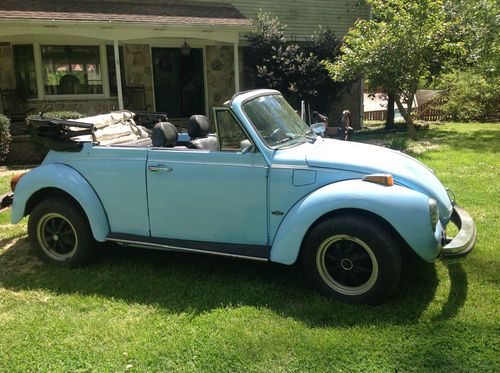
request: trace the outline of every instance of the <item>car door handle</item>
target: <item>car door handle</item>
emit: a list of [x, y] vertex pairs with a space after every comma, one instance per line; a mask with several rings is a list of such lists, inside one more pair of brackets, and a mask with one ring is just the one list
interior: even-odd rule
[[173, 171], [173, 169], [165, 166], [159, 165], [157, 166], [148, 166], [148, 170], [152, 172], [169, 172]]

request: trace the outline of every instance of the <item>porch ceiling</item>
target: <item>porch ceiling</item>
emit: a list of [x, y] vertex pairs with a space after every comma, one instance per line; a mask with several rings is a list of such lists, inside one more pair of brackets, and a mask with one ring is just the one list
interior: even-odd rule
[[165, 0], [82, 0], [75, 2], [64, 0], [53, 0], [49, 1], [43, 0], [2, 0], [0, 4], [0, 20], [24, 20], [90, 22], [142, 23], [168, 25], [185, 25], [246, 27], [250, 26], [250, 21], [231, 5], [223, 3], [211, 3], [191, 1]]

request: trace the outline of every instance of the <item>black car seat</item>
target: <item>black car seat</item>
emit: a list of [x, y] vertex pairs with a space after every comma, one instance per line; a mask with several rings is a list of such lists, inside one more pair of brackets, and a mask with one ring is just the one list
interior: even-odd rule
[[159, 122], [153, 127], [152, 136], [152, 141], [153, 147], [173, 147], [176, 145], [178, 137], [178, 131], [176, 127], [172, 124], [168, 122]]
[[191, 140], [188, 145], [188, 147], [202, 150], [207, 150], [212, 151], [219, 150], [219, 146], [218, 144], [217, 137], [213, 135], [209, 135], [210, 125], [210, 121], [206, 116], [202, 115], [194, 115], [189, 118], [188, 125], [188, 135], [190, 136]]

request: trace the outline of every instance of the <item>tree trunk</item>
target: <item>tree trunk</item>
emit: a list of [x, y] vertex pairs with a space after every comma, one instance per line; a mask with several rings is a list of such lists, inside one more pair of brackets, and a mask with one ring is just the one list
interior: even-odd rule
[[389, 92], [388, 95], [387, 106], [387, 114], [385, 126], [386, 129], [390, 129], [395, 126], [394, 125], [394, 104], [395, 102], [393, 93]]
[[407, 108], [405, 109], [403, 106], [400, 98], [396, 98], [395, 101], [397, 105], [399, 110], [405, 121], [405, 123], [409, 132], [409, 136], [412, 140], [416, 139], [416, 129], [412, 120], [412, 108], [414, 95], [411, 95], [411, 96], [408, 100]]

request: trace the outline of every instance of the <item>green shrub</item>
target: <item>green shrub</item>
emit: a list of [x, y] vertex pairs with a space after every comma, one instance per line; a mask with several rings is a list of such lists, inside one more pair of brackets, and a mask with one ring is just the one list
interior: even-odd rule
[[9, 151], [10, 141], [11, 141], [10, 126], [10, 119], [0, 113], [0, 162], [4, 162], [3, 161], [6, 157]]
[[[39, 159], [33, 161], [40, 161], [45, 157], [49, 150], [45, 145], [40, 139], [39, 137], [35, 135], [31, 124], [31, 119], [36, 116], [39, 116], [39, 114], [32, 114], [27, 116], [26, 123], [29, 129], [30, 129], [31, 139], [34, 145], [37, 154]], [[51, 112], [47, 112], [43, 114], [43, 118], [66, 119], [77, 119], [85, 117], [87, 115], [74, 111], [53, 111]]]
[[256, 84], [279, 90], [283, 93], [292, 106], [297, 106], [302, 98], [314, 103], [317, 110], [324, 111], [329, 109], [332, 100], [342, 93], [347, 86], [343, 83], [335, 83], [330, 79], [322, 61], [333, 61], [340, 53], [341, 40], [330, 29], [318, 28], [311, 36], [311, 43], [303, 44], [287, 40], [286, 31], [287, 26], [267, 12], [260, 12], [254, 21], [254, 27], [246, 37], [250, 43], [250, 64], [255, 66]]
[[440, 87], [447, 90], [443, 103], [440, 106], [446, 116], [450, 116], [452, 120], [461, 122], [482, 121], [489, 119], [497, 119], [500, 115], [500, 79], [497, 77], [487, 78], [481, 74], [469, 71], [456, 71], [447, 74], [442, 78]]
[[[52, 112], [47, 112], [43, 114], [44, 119], [45, 118], [64, 119], [79, 119], [84, 117], [87, 116], [83, 114], [75, 111], [50, 111]], [[30, 120], [35, 116], [39, 116], [39, 114], [31, 114], [27, 116], [26, 121], [28, 126], [30, 126]]]

